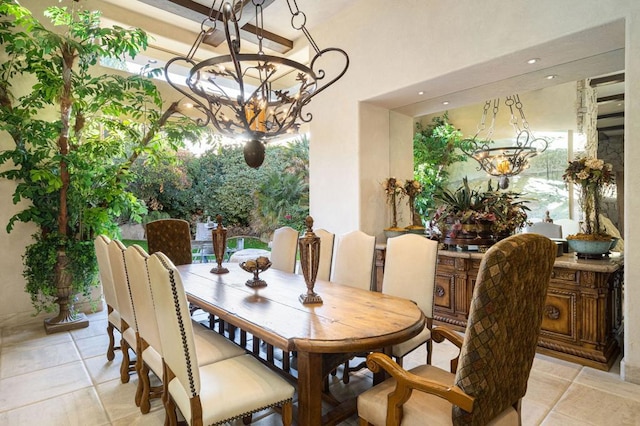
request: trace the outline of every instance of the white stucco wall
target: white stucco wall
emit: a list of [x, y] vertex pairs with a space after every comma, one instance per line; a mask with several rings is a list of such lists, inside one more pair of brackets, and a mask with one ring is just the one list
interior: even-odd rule
[[[383, 114], [365, 106], [370, 99], [426, 81], [445, 78], [448, 74], [502, 57], [621, 19], [626, 21], [626, 50], [625, 163], [632, 164], [640, 158], [640, 145], [632, 143], [640, 139], [640, 101], [632, 94], [640, 92], [640, 2], [633, 0], [543, 0], [539, 1], [515, 0], [506, 4], [500, 0], [477, 1], [467, 0], [454, 2], [410, 0], [387, 2], [380, 0], [361, 0], [325, 26], [314, 29], [314, 37], [320, 46], [339, 46], [350, 54], [351, 66], [347, 74], [336, 86], [329, 89], [311, 105], [315, 117], [311, 124], [311, 214], [327, 228], [341, 232], [357, 228], [381, 238], [380, 220], [364, 217], [386, 211], [384, 196], [378, 184], [391, 173], [402, 174], [389, 152], [396, 133], [388, 129], [389, 139], [387, 147], [377, 139], [372, 145], [363, 129], [374, 129], [383, 136], [385, 123], [378, 121]], [[627, 380], [640, 383], [640, 327], [640, 308], [633, 309], [633, 302], [640, 300], [640, 291], [635, 285], [639, 277], [640, 237], [632, 221], [627, 221], [625, 229], [625, 340], [623, 374]], [[640, 186], [640, 175], [631, 173], [632, 168], [628, 166], [625, 181], [626, 198], [625, 217], [632, 217], [640, 202], [635, 194]], [[340, 191], [327, 191], [328, 187], [340, 188]], [[464, 81], [449, 84], [464, 86]], [[382, 164], [387, 158], [391, 162], [386, 166]], [[567, 47], [567, 56], [573, 49]]]

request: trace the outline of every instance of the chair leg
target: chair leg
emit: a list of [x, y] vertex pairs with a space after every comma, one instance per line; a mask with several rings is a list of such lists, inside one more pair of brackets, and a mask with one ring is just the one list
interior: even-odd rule
[[430, 365], [431, 365], [432, 361], [432, 340], [428, 340], [426, 343], [427, 355], [427, 364]]
[[292, 424], [293, 412], [293, 403], [290, 401], [282, 405], [282, 412], [281, 414], [283, 426], [289, 426]]
[[138, 388], [142, 387], [141, 394], [141, 399], [139, 404], [140, 410], [142, 414], [147, 414], [150, 410], [150, 398], [151, 390], [149, 374], [149, 369], [146, 363], [142, 362], [142, 365], [138, 375]]
[[130, 378], [129, 375], [130, 360], [129, 353], [129, 345], [123, 337], [121, 340], [121, 350], [123, 355], [122, 362], [120, 370], [121, 382], [124, 383], [128, 383]]
[[109, 345], [107, 351], [107, 360], [112, 362], [115, 357], [115, 353], [114, 349], [115, 349], [114, 327], [112, 323], [108, 321], [107, 332], [109, 339]]
[[348, 384], [349, 382], [349, 373], [350, 369], [349, 364], [349, 360], [348, 360], [344, 363], [344, 367], [343, 376], [342, 380], [344, 384]]

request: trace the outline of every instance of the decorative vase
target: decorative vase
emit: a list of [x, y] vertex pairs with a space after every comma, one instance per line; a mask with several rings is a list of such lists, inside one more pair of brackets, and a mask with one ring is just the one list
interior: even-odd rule
[[307, 288], [307, 292], [299, 296], [300, 302], [304, 304], [320, 304], [323, 302], [321, 297], [313, 291], [317, 275], [319, 265], [320, 247], [320, 237], [316, 236], [312, 229], [313, 223], [313, 218], [309, 216], [305, 219], [306, 229], [305, 235], [299, 238], [300, 259], [301, 267]]
[[405, 229], [399, 228], [385, 228], [384, 231], [385, 236], [387, 239], [402, 235], [406, 233]]
[[567, 243], [570, 249], [576, 253], [577, 257], [582, 258], [593, 258], [597, 259], [602, 257], [609, 252], [612, 243], [612, 239], [606, 240], [597, 240], [575, 239], [568, 239]]
[[222, 264], [226, 250], [227, 232], [222, 223], [222, 216], [217, 214], [216, 219], [217, 223], [217, 227], [212, 231], [212, 240], [213, 248], [217, 264], [217, 266], [211, 269], [210, 272], [216, 274], [222, 274], [230, 272], [228, 269], [222, 266]]

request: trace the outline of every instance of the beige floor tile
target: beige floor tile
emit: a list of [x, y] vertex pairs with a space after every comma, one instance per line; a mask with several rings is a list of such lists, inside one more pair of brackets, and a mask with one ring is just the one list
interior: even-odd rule
[[112, 422], [111, 425], [116, 426], [163, 426], [166, 415], [163, 407], [159, 405], [155, 408], [152, 403], [152, 408], [150, 412], [144, 415], [140, 414], [139, 412], [122, 418]]
[[104, 383], [105, 382], [120, 378], [120, 368], [122, 360], [122, 351], [116, 350], [114, 360], [108, 361], [105, 354], [103, 354], [93, 357], [84, 359], [85, 365], [94, 384]]
[[64, 342], [43, 347], [31, 348], [24, 350], [16, 350], [3, 352], [1, 356], [0, 367], [0, 378], [5, 378], [19, 375], [76, 361], [80, 361], [81, 359], [76, 347], [68, 342]]
[[581, 420], [576, 419], [553, 411], [551, 411], [547, 417], [539, 424], [542, 426], [590, 426], [588, 425], [597, 426], [602, 426], [587, 421]]
[[119, 420], [136, 414], [141, 415], [138, 408], [135, 404], [135, 395], [137, 384], [137, 377], [133, 376], [129, 382], [125, 384], [121, 383], [119, 379], [110, 381], [96, 385], [97, 392], [111, 421]]
[[84, 328], [71, 331], [69, 332], [74, 340], [103, 335], [107, 335], [107, 327], [108, 321], [106, 317], [102, 318], [95, 317], [89, 321], [89, 326]]
[[522, 414], [521, 412], [523, 426], [535, 426], [540, 424], [548, 414], [550, 410], [549, 406], [542, 404], [537, 403], [533, 401], [524, 398], [522, 402]]
[[569, 388], [554, 408], [555, 413], [563, 414], [581, 421], [598, 425], [635, 425], [640, 424], [640, 403], [632, 399], [622, 397], [587, 386], [574, 383]]
[[110, 423], [94, 388], [85, 388], [79, 390], [6, 412], [0, 414], [0, 424], [7, 425], [23, 425], [76, 426], [92, 426], [109, 425]]
[[[84, 358], [88, 358], [101, 355], [105, 356], [106, 360], [106, 354], [109, 344], [109, 340], [107, 335], [105, 331], [103, 334], [91, 337], [80, 339], [75, 342], [82, 357]], [[119, 337], [116, 341], [116, 346], [120, 346]]]
[[640, 387], [639, 385], [623, 381], [618, 374], [603, 371], [585, 367], [573, 382], [575, 383], [592, 387], [621, 397], [631, 399], [639, 403], [640, 403]]
[[536, 370], [532, 370], [529, 377], [525, 399], [535, 403], [551, 407], [558, 401], [570, 385], [570, 381], [562, 379], [540, 372]]
[[533, 368], [537, 371], [571, 381], [579, 374], [582, 368], [580, 365], [541, 354], [539, 354], [534, 358]]
[[47, 335], [42, 325], [30, 324], [7, 328], [3, 328], [2, 331], [3, 338], [2, 343], [2, 352], [13, 350], [28, 350], [32, 348], [41, 348], [60, 343], [72, 343], [71, 335], [67, 332], [64, 332]]
[[0, 379], [0, 412], [41, 401], [91, 386], [90, 378], [82, 362], [78, 361], [59, 366], [5, 379]]

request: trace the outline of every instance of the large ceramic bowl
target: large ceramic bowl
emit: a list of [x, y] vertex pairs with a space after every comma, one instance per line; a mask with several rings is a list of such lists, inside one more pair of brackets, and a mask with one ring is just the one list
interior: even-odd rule
[[611, 240], [600, 241], [584, 240], [572, 239], [568, 239], [567, 242], [570, 249], [571, 250], [577, 253], [591, 255], [603, 254], [608, 252], [611, 245]]

